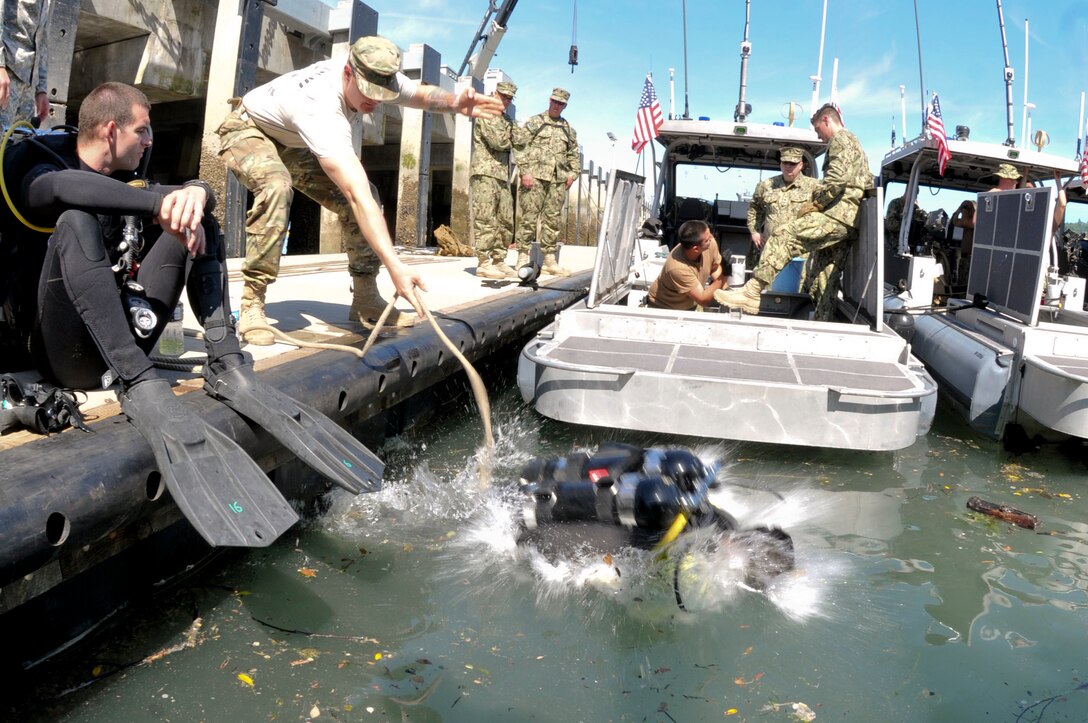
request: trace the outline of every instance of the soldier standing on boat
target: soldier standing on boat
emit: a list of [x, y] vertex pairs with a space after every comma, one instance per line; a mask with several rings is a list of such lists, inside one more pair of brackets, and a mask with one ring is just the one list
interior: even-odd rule
[[14, 122], [20, 120], [42, 123], [47, 119], [49, 110], [47, 77], [48, 53], [46, 38], [53, 0], [0, 0], [0, 14], [3, 24], [0, 34], [0, 127], [7, 128]]
[[548, 110], [532, 117], [525, 123], [520, 144], [515, 145], [517, 163], [521, 174], [521, 187], [519, 191], [519, 218], [516, 236], [519, 268], [529, 262], [529, 252], [532, 241], [537, 238], [536, 230], [538, 218], [541, 222], [539, 240], [544, 259], [541, 273], [560, 276], [570, 276], [569, 270], [559, 266], [557, 259], [557, 244], [561, 215], [567, 190], [582, 172], [576, 133], [567, 120], [561, 117], [569, 99], [569, 92], [561, 88], [554, 88], [550, 98]]
[[[890, 251], [898, 253], [899, 236], [903, 220], [903, 215], [906, 199], [906, 194], [889, 202], [885, 215], [884, 224], [885, 244]], [[916, 242], [920, 240], [929, 215], [919, 205], [917, 199], [914, 200], [910, 230], [910, 240], [907, 244], [913, 249]]]
[[715, 299], [723, 306], [741, 308], [747, 313], [758, 314], [760, 294], [793, 257], [807, 253], [811, 254], [808, 283], [816, 308], [816, 319], [827, 320], [832, 319], [842, 265], [853, 241], [857, 238], [857, 216], [864, 193], [874, 185], [866, 155], [857, 137], [843, 126], [841, 115], [836, 105], [828, 103], [816, 111], [810, 120], [818, 136], [829, 144], [824, 163], [823, 176], [813, 193], [812, 200], [801, 207], [795, 220], [773, 231], [751, 279], [740, 289], [715, 292]]
[[[479, 119], [474, 123], [470, 189], [471, 195], [476, 254], [478, 261], [476, 277], [495, 279], [518, 278], [517, 271], [506, 263], [508, 248], [513, 239], [513, 200], [510, 184], [510, 158], [514, 135], [522, 131], [505, 113], [494, 118]], [[495, 95], [503, 104], [504, 111], [508, 110], [518, 87], [508, 80], [497, 83]]]
[[[321, 61], [273, 80], [246, 93], [218, 129], [223, 163], [255, 197], [246, 219], [247, 244], [240, 326], [246, 342], [271, 346], [273, 340], [264, 311], [267, 287], [276, 280], [295, 188], [338, 215], [342, 225], [353, 291], [350, 319], [370, 328], [387, 305], [377, 288], [377, 272], [384, 263], [399, 294], [420, 312], [413, 288], [425, 289], [421, 276], [398, 259], [381, 209], [370, 192], [369, 181], [352, 143], [352, 121], [386, 101], [432, 112], [458, 113], [472, 117], [490, 117], [502, 112], [501, 102], [489, 96], [476, 96], [470, 88], [457, 96], [434, 86], [420, 85], [400, 72], [401, 52], [394, 43], [378, 35], [356, 39], [347, 58]], [[387, 323], [406, 324], [393, 313]]]
[[746, 268], [754, 268], [757, 264], [766, 240], [775, 229], [793, 220], [804, 203], [811, 200], [812, 192], [818, 184], [814, 178], [803, 173], [804, 164], [802, 148], [794, 147], [785, 147], [780, 150], [780, 164], [781, 174], [760, 181], [749, 204], [747, 223], [753, 246], [749, 249]]

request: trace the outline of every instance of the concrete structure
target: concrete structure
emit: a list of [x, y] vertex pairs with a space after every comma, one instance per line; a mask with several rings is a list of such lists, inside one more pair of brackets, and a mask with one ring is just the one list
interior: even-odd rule
[[[114, 79], [140, 87], [152, 101], [156, 140], [150, 171], [157, 180], [169, 181], [201, 175], [218, 190], [230, 257], [244, 256], [243, 224], [247, 191], [230, 178], [218, 158], [216, 128], [228, 111], [228, 100], [273, 77], [324, 58], [344, 55], [353, 38], [378, 32], [378, 13], [359, 0], [341, 0], [334, 9], [319, 0], [279, 0], [275, 5], [258, 0], [215, 3], [210, 0], [174, 0], [153, 4], [113, 0], [56, 0], [50, 33], [51, 125], [75, 124], [80, 100], [99, 83]], [[357, 143], [369, 176], [377, 186], [395, 242], [408, 248], [430, 245], [434, 227], [448, 223], [459, 238], [471, 243], [469, 176], [472, 120], [459, 116], [437, 115], [382, 105], [357, 128]], [[436, 49], [416, 43], [404, 51], [406, 74], [455, 92], [471, 86], [486, 94], [508, 76], [499, 69], [489, 69], [479, 78], [458, 78]], [[336, 220], [305, 197], [295, 197], [289, 253], [336, 253], [343, 249]], [[586, 219], [600, 214], [592, 186], [601, 184], [601, 176], [582, 175], [587, 185], [571, 196], [570, 222], [563, 239], [568, 243], [593, 244], [597, 224]]]

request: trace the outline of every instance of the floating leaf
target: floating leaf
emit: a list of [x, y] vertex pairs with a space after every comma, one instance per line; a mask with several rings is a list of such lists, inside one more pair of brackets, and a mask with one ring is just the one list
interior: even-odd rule
[[383, 656], [381, 652], [376, 652], [374, 655], [374, 660], [377, 661], [381, 660]]
[[734, 715], [738, 713], [738, 710], [735, 708], [730, 708], [725, 711], [725, 716], [730, 716]]
[[743, 653], [744, 657], [745, 656], [749, 654], [753, 651], [753, 646], [749, 646], [748, 649], [747, 647]]
[[250, 687], [254, 687], [254, 682], [253, 678], [249, 675], [245, 673], [239, 673], [236, 678], [246, 685]]
[[298, 571], [302, 576], [310, 578], [315, 578], [317, 574], [316, 570], [309, 568], [303, 567], [298, 569]]
[[318, 706], [314, 705], [310, 712], [310, 718], [316, 718], [321, 716], [321, 712]]
[[102, 665], [97, 665], [93, 667], [91, 672], [93, 677], [98, 677], [102, 674], [103, 670]]

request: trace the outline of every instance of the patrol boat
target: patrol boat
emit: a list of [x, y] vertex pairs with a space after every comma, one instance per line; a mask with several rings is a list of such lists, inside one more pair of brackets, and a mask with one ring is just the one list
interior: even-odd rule
[[[952, 156], [942, 177], [937, 166], [937, 140], [922, 136], [888, 153], [882, 161], [881, 185], [904, 184], [909, 209], [923, 190], [959, 192], [957, 196], [976, 201], [974, 239], [968, 272], [961, 280], [956, 259], [967, 250], [958, 238], [959, 230], [944, 221], [948, 213], [933, 212], [924, 234], [912, 234], [910, 213], [904, 213], [897, 254], [889, 258], [887, 308], [913, 316], [913, 350], [938, 381], [941, 396], [979, 433], [1001, 441], [1011, 432], [1050, 439], [1088, 438], [1088, 315], [1084, 310], [1085, 280], [1076, 273], [1081, 241], [1058, 245], [1052, 224], [1056, 195], [1054, 173], [1066, 179], [1077, 174], [1077, 164], [1072, 160], [1030, 149], [960, 139], [947, 141]], [[1003, 163], [1013, 164], [1026, 180], [1025, 188], [993, 192], [995, 170]], [[1079, 180], [1066, 189], [1069, 205], [1086, 202], [1083, 185]], [[950, 292], [946, 306], [933, 306], [935, 278], [940, 292]]]
[[[564, 311], [522, 349], [517, 380], [522, 397], [544, 416], [561, 421], [612, 428], [737, 440], [860, 450], [894, 450], [909, 446], [930, 427], [936, 404], [936, 386], [905, 340], [884, 325], [882, 313], [883, 234], [880, 190], [861, 204], [862, 233], [848, 260], [839, 311], [844, 322], [818, 322], [807, 319], [811, 306], [794, 281], [791, 289], [764, 292], [759, 315], [653, 309], [639, 306], [647, 291], [641, 255], [636, 255], [644, 197], [643, 178], [615, 171], [608, 183], [602, 227], [589, 293], [585, 301]], [[664, 121], [657, 140], [665, 150], [650, 216], [660, 222], [666, 240], [674, 243], [678, 226], [689, 218], [708, 221], [726, 258], [746, 253], [751, 240], [746, 225], [748, 205], [741, 190], [706, 198], [707, 179], [715, 185], [778, 172], [778, 149], [787, 145], [801, 147], [811, 170], [827, 147], [812, 130], [765, 124], [684, 119]]]

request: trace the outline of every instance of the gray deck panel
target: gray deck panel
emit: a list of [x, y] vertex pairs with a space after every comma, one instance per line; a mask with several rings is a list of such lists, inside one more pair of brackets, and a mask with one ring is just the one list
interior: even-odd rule
[[635, 368], [646, 372], [665, 373], [695, 377], [769, 383], [837, 387], [888, 392], [905, 391], [913, 388], [913, 383], [902, 366], [889, 362], [800, 355], [732, 349], [715, 349], [707, 347], [660, 342], [652, 342], [584, 337], [568, 337], [547, 355], [559, 361], [590, 366]]
[[914, 388], [912, 382], [899, 372], [893, 372], [895, 376], [876, 376], [869, 374], [853, 374], [841, 371], [822, 369], [799, 370], [800, 382], [807, 385], [822, 385], [855, 389], [888, 392], [906, 391]]
[[561, 347], [551, 351], [547, 356], [554, 360], [567, 363], [598, 367], [633, 368], [643, 371], [657, 373], [665, 373], [671, 358], [667, 356], [644, 353], [619, 353], [614, 350], [584, 349], [573, 349]]
[[621, 339], [604, 339], [597, 337], [588, 337], [572, 336], [563, 340], [557, 348], [564, 351], [588, 351], [592, 352], [605, 351], [614, 354], [652, 355], [671, 356], [675, 344], [669, 343], [625, 340]]

